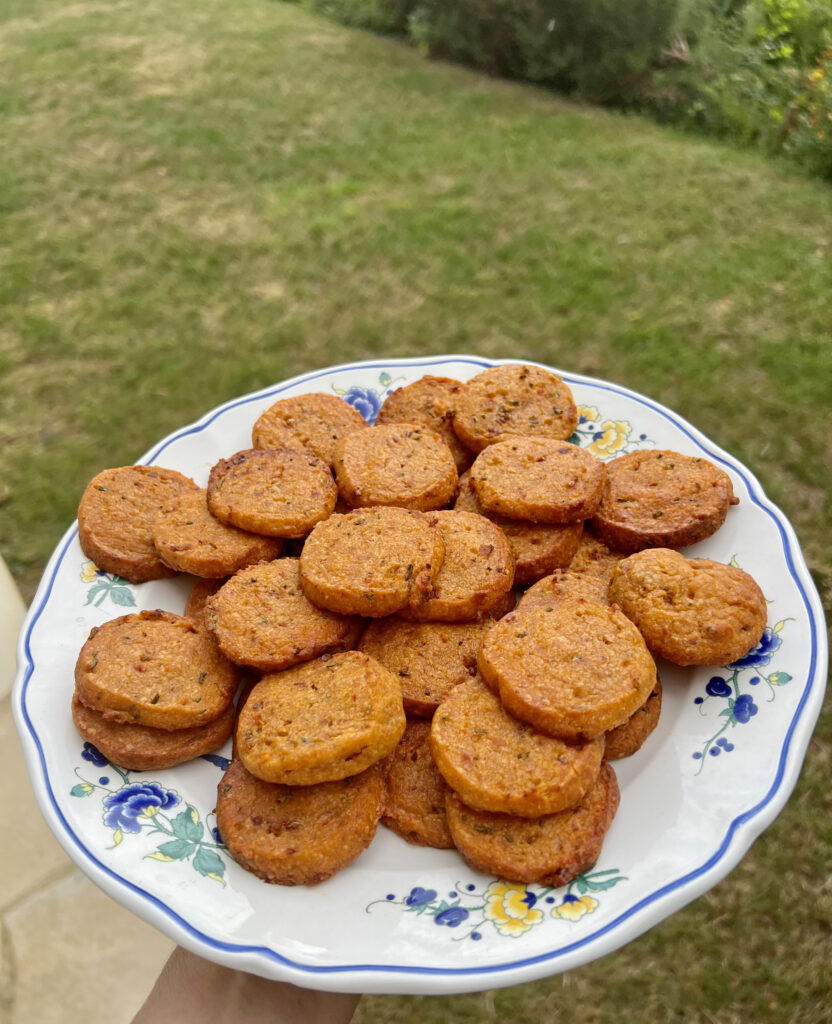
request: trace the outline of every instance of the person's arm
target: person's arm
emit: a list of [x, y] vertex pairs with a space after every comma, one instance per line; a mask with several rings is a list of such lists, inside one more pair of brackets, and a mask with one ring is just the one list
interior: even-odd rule
[[152, 991], [134, 1019], [134, 1024], [257, 1024], [349, 1024], [360, 996], [356, 995], [311, 991], [217, 965], [177, 947], [167, 962]]

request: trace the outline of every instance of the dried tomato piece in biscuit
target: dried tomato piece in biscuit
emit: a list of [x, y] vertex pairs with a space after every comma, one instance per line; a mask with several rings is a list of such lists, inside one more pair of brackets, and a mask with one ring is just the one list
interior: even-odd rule
[[401, 692], [397, 679], [376, 660], [355, 650], [324, 657], [281, 672], [264, 676], [254, 688], [239, 716], [236, 737], [238, 755], [251, 773], [264, 780], [292, 785], [309, 785], [355, 775], [393, 751], [406, 727]]
[[473, 461], [473, 453], [462, 444], [453, 429], [453, 421], [457, 398], [463, 386], [460, 381], [450, 378], [427, 375], [409, 385], [394, 390], [384, 401], [376, 419], [376, 426], [397, 422], [420, 423], [441, 436], [451, 451], [459, 474], [463, 473]]
[[218, 718], [206, 725], [170, 731], [134, 724], [119, 723], [107, 720], [101, 713], [88, 708], [75, 694], [72, 703], [72, 717], [77, 729], [83, 738], [91, 743], [112, 763], [126, 769], [140, 771], [166, 769], [216, 750], [226, 742], [231, 735], [234, 711], [231, 706]]
[[624, 552], [636, 552], [650, 547], [681, 548], [708, 538], [723, 524], [730, 506], [737, 503], [729, 476], [705, 458], [685, 456], [668, 450], [635, 451], [606, 463], [607, 474], [601, 502], [592, 519], [592, 531], [611, 548]]
[[486, 512], [478, 500], [470, 481], [470, 474], [466, 473], [461, 478], [455, 509], [485, 515], [501, 529], [506, 537], [515, 559], [515, 583], [522, 585], [532, 583], [559, 568], [564, 568], [569, 564], [578, 548], [583, 532], [583, 522], [579, 521], [565, 524], [533, 523], [520, 520], [514, 520]]
[[604, 738], [573, 744], [541, 733], [510, 715], [497, 698], [480, 679], [474, 678], [456, 687], [442, 703], [433, 718], [431, 729], [431, 749], [439, 771], [454, 791], [471, 807], [529, 818], [536, 818], [577, 804], [598, 775], [604, 752]]
[[331, 876], [354, 860], [372, 842], [383, 807], [384, 782], [381, 770], [376, 765], [350, 778], [318, 785], [293, 787], [264, 782], [251, 775], [239, 760], [234, 760], [219, 783], [216, 809], [217, 827], [229, 852], [241, 866], [267, 882], [286, 885], [315, 884]]
[[[446, 799], [446, 810], [449, 827], [457, 849], [473, 869], [513, 882], [561, 887], [592, 866], [599, 857], [604, 839], [619, 804], [619, 789], [613, 768], [604, 762], [597, 780], [576, 807], [537, 819], [527, 819], [475, 810], [465, 805], [455, 793], [449, 793]], [[525, 896], [525, 890], [517, 897]]]
[[250, 567], [237, 573], [206, 603], [207, 626], [214, 635], [223, 653], [232, 661], [264, 672], [277, 671], [316, 657], [329, 651], [341, 650], [350, 645], [357, 626], [354, 619], [317, 608], [305, 596], [300, 584], [298, 559], [284, 558]]
[[621, 559], [626, 556], [622, 553], [613, 551], [602, 541], [593, 536], [589, 532], [584, 532], [573, 556], [567, 567], [570, 572], [597, 577], [609, 584], [616, 566]]
[[761, 639], [767, 619], [766, 601], [758, 585], [748, 573], [736, 567], [705, 559], [687, 559], [677, 551], [658, 548], [635, 553], [618, 564], [610, 587], [610, 597], [637, 626], [651, 650], [677, 665], [725, 665], [744, 657]]
[[456, 493], [458, 478], [455, 462], [448, 446], [435, 432], [417, 423], [394, 423], [383, 426], [375, 426], [343, 438], [337, 446], [333, 466], [340, 495], [352, 507], [390, 506], [423, 511], [439, 509], [447, 505]]
[[605, 754], [606, 760], [615, 760], [630, 756], [639, 750], [658, 724], [661, 710], [662, 690], [660, 681], [657, 679], [656, 685], [645, 703], [638, 709], [621, 725], [607, 732]]
[[559, 570], [554, 573], [538, 581], [523, 594], [516, 608], [526, 610], [532, 607], [549, 607], [561, 600], [572, 597], [582, 598], [604, 604], [609, 604], [607, 583], [599, 578], [583, 574]]
[[444, 544], [444, 558], [430, 595], [419, 608], [401, 611], [402, 617], [425, 621], [470, 621], [480, 618], [502, 603], [512, 587], [514, 579], [514, 559], [507, 541], [501, 530], [482, 515], [458, 511], [441, 511], [428, 514], [440, 530]]
[[498, 693], [508, 712], [549, 734], [572, 739], [597, 736], [623, 722], [646, 700], [656, 683], [656, 666], [638, 630], [620, 610], [584, 599], [569, 598], [550, 605], [515, 610], [496, 623], [486, 635], [478, 657], [478, 668], [489, 685]]
[[238, 686], [238, 670], [219, 651], [211, 636], [192, 619], [161, 611], [144, 611], [113, 619], [92, 630], [78, 657], [75, 670], [76, 691], [80, 700], [109, 721], [131, 723], [169, 730], [183, 729], [203, 725], [220, 717], [231, 704]]
[[151, 530], [154, 545], [165, 564], [178, 571], [206, 578], [224, 578], [249, 565], [277, 558], [281, 550], [282, 542], [279, 538], [267, 537], [247, 532], [222, 522], [209, 512], [207, 504], [207, 491], [201, 489], [187, 492], [164, 504], [153, 519]]
[[367, 427], [368, 423], [355, 408], [339, 397], [324, 392], [279, 399], [263, 413], [254, 424], [252, 435], [253, 448], [264, 449], [290, 448], [306, 450], [331, 466], [336, 445], [341, 438], [353, 432]]
[[211, 470], [208, 485], [208, 508], [221, 521], [251, 532], [278, 537], [303, 537], [319, 522], [327, 518], [335, 508], [337, 489], [328, 466], [316, 456], [297, 450], [285, 449], [251, 450], [237, 452], [232, 458], [220, 460]]
[[155, 466], [130, 466], [106, 470], [96, 476], [86, 487], [78, 509], [79, 542], [84, 553], [100, 569], [120, 576], [134, 583], [176, 575], [175, 571], [162, 561], [152, 541], [151, 524], [158, 510], [172, 499], [198, 487], [192, 480], [175, 471]]
[[444, 544], [438, 527], [424, 514], [391, 507], [361, 509], [342, 515], [336, 514], [316, 526], [306, 541], [300, 557], [300, 577], [304, 593], [315, 606], [344, 614], [357, 614], [372, 618], [383, 617], [406, 607], [418, 607], [429, 596], [444, 556]]
[[538, 438], [517, 438], [491, 445], [477, 457], [470, 471], [470, 479], [479, 501], [487, 514], [495, 513], [509, 518], [548, 523], [566, 523], [587, 519], [597, 508], [603, 490], [605, 466], [588, 451], [572, 443]]
[[504, 365], [483, 371], [465, 384], [457, 400], [453, 426], [457, 435], [467, 447], [478, 453], [489, 445], [515, 436], [533, 436], [561, 440], [571, 437], [578, 422], [578, 414], [570, 389], [559, 377], [540, 368], [529, 365]]
[[398, 745], [385, 761], [386, 777], [386, 793], [382, 823], [410, 843], [442, 849], [451, 849], [454, 845], [448, 829], [445, 812], [445, 798], [447, 787], [433, 760], [429, 744], [430, 724], [423, 720], [408, 720], [405, 731]]
[[395, 616], [373, 621], [365, 630], [357, 648], [380, 661], [397, 677], [401, 685], [405, 711], [409, 715], [430, 717], [452, 689], [476, 674], [477, 654], [485, 634], [494, 622], [490, 618], [470, 623], [413, 623]]

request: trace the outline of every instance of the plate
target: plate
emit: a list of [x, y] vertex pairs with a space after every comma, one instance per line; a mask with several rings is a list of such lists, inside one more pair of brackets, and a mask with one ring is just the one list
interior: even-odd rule
[[[602, 381], [558, 371], [571, 386], [581, 415], [574, 440], [604, 459], [652, 446], [707, 457], [725, 469], [740, 500], [716, 535], [685, 552], [739, 565], [757, 579], [769, 602], [769, 623], [758, 647], [738, 663], [722, 668], [683, 669], [660, 663], [665, 702], [658, 728], [635, 756], [616, 763], [622, 801], [597, 864], [564, 888], [514, 885], [473, 872], [455, 852], [412, 847], [382, 826], [369, 849], [346, 869], [317, 887], [271, 887], [237, 866], [221, 845], [213, 816], [216, 788], [230, 749], [169, 770], [143, 773], [119, 770], [78, 737], [69, 714], [75, 659], [90, 628], [127, 611], [160, 607], [181, 613], [191, 577], [135, 585], [100, 571], [80, 552], [76, 524], [66, 532], [47, 568], [21, 633], [14, 710], [39, 805], [58, 840], [83, 871], [112, 897], [188, 949], [222, 964], [312, 988], [377, 993], [456, 993], [516, 984], [571, 969], [620, 947], [710, 888], [730, 871], [784, 805], [795, 783], [822, 701], [827, 671], [822, 609], [792, 529], [750, 472], [673, 412], [634, 392]], [[341, 395], [371, 421], [388, 392], [429, 373], [466, 380], [494, 362], [466, 356], [346, 364], [301, 376], [225, 404], [162, 441], [141, 460], [184, 472], [203, 485], [215, 460], [249, 446], [252, 423], [275, 399], [318, 390]]]

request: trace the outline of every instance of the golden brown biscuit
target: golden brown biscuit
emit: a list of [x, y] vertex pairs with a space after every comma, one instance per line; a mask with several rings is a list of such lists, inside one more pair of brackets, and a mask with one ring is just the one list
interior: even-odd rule
[[472, 621], [491, 613], [494, 608], [502, 604], [514, 581], [514, 559], [505, 536], [499, 528], [483, 516], [460, 511], [441, 511], [429, 513], [430, 520], [440, 528], [444, 544], [444, 558], [428, 599], [416, 609], [402, 609], [401, 617], [424, 621]]
[[570, 572], [602, 578], [608, 585], [617, 564], [625, 555], [620, 552], [614, 552], [600, 540], [585, 531], [582, 536], [573, 557], [567, 567]]
[[399, 741], [406, 725], [398, 679], [373, 658], [357, 651], [329, 655], [262, 678], [253, 690], [239, 716], [236, 735], [237, 753], [249, 772], [266, 781], [291, 785], [310, 785], [356, 775], [391, 752]]
[[201, 626], [207, 629], [207, 619], [205, 613], [205, 607], [209, 597], [214, 595], [226, 581], [222, 579], [199, 579], [190, 590], [183, 613], [184, 616], [193, 619]]
[[645, 703], [623, 724], [607, 732], [605, 754], [606, 759], [611, 761], [630, 756], [639, 750], [647, 738], [657, 726], [661, 712], [662, 690], [660, 681], [657, 679], [656, 685]]
[[729, 476], [707, 460], [699, 457], [693, 458], [665, 450], [631, 452], [606, 463], [607, 475], [601, 502], [592, 519], [592, 530], [608, 547], [624, 552], [636, 552], [650, 547], [679, 548], [694, 544], [712, 535], [724, 522], [729, 506], [737, 503]]
[[555, 887], [563, 886], [593, 865], [599, 857], [604, 837], [609, 828], [619, 803], [619, 789], [613, 769], [605, 762], [597, 779], [578, 806], [538, 819], [524, 819], [502, 814], [479, 811], [467, 807], [454, 792], [447, 795], [446, 802], [447, 821], [457, 849], [475, 870], [511, 881]]
[[156, 514], [151, 525], [153, 544], [165, 564], [178, 571], [206, 578], [224, 578], [249, 565], [278, 558], [282, 544], [281, 539], [249, 533], [222, 522], [209, 512], [207, 505], [207, 490], [186, 491], [163, 505]]
[[211, 470], [208, 485], [208, 509], [221, 521], [251, 532], [280, 537], [304, 537], [319, 522], [327, 518], [336, 506], [337, 490], [329, 468], [323, 461], [308, 453], [289, 449], [250, 450], [237, 453], [229, 459], [220, 460]]
[[610, 588], [610, 596], [637, 626], [651, 650], [677, 665], [726, 665], [746, 655], [761, 639], [766, 624], [767, 608], [764, 596], [753, 578], [741, 569], [706, 559], [686, 559], [681, 553], [668, 549], [658, 548], [639, 552], [624, 559], [616, 568]]
[[441, 702], [454, 687], [476, 674], [476, 658], [483, 637], [493, 623], [490, 618], [470, 623], [412, 623], [393, 616], [372, 622], [365, 631], [358, 645], [359, 650], [377, 659], [396, 676], [401, 684], [405, 710], [408, 715], [431, 717]]
[[430, 741], [434, 759], [445, 780], [467, 805], [480, 810], [494, 811], [527, 818], [537, 818], [577, 804], [598, 775], [604, 751], [604, 738], [574, 744], [543, 734], [509, 715], [498, 699], [478, 677], [457, 686], [442, 703], [433, 718]]
[[382, 823], [410, 843], [442, 849], [452, 849], [454, 845], [448, 829], [445, 812], [446, 785], [434, 762], [429, 745], [430, 724], [424, 720], [410, 719], [397, 748], [385, 759], [386, 791]]
[[425, 514], [396, 508], [382, 507], [357, 510], [344, 515], [335, 515], [317, 525], [305, 542], [300, 558], [301, 585], [308, 599], [318, 607], [345, 614], [354, 614], [377, 618], [394, 613], [405, 607], [419, 607], [429, 596], [444, 556], [444, 546], [441, 533]]
[[560, 378], [538, 367], [527, 365], [504, 365], [485, 370], [466, 383], [457, 399], [453, 427], [458, 436], [471, 451], [479, 452], [489, 445], [515, 436], [533, 436], [562, 440], [570, 437], [577, 426], [578, 415], [570, 389]]
[[151, 523], [159, 508], [180, 494], [198, 488], [193, 481], [177, 472], [155, 466], [130, 466], [102, 471], [86, 487], [78, 509], [79, 542], [84, 553], [100, 569], [120, 576], [134, 583], [176, 575], [175, 571], [162, 562], [152, 542]]
[[238, 684], [238, 670], [219, 651], [211, 636], [192, 619], [161, 611], [143, 611], [113, 619], [92, 630], [78, 657], [75, 670], [76, 689], [79, 699], [109, 721], [136, 724], [169, 730], [185, 729], [207, 724], [223, 715], [232, 703]]
[[368, 425], [359, 412], [340, 397], [322, 392], [280, 399], [268, 408], [257, 420], [252, 431], [253, 448], [264, 449], [288, 448], [306, 450], [331, 466], [336, 445], [341, 438]]
[[319, 609], [306, 598], [300, 584], [298, 558], [285, 558], [249, 567], [236, 573], [206, 605], [207, 626], [214, 635], [223, 653], [233, 662], [265, 672], [274, 672], [311, 659], [327, 652], [354, 646], [358, 624], [353, 618]]
[[449, 448], [438, 434], [417, 423], [395, 423], [382, 426], [377, 426], [346, 436], [337, 445], [333, 465], [340, 496], [352, 507], [394, 506], [407, 509], [425, 511], [443, 508], [455, 496], [458, 480], [456, 466]]
[[[515, 584], [522, 585], [532, 583], [559, 568], [565, 568], [574, 556], [583, 535], [583, 523], [579, 521], [566, 524], [539, 524], [506, 518], [498, 515], [488, 514], [488, 518], [503, 531], [514, 556], [515, 562]], [[470, 482], [470, 474], [466, 473], [461, 478], [454, 509], [486, 515]]]
[[565, 441], [554, 441], [542, 438], [515, 438], [491, 445], [478, 455], [470, 471], [470, 479], [479, 501], [487, 514], [495, 513], [509, 518], [548, 523], [565, 523], [585, 520], [596, 510], [601, 497], [605, 473], [605, 465], [587, 450]]
[[441, 436], [451, 450], [458, 472], [463, 473], [473, 461], [473, 453], [462, 444], [453, 429], [453, 422], [456, 400], [463, 386], [460, 381], [449, 378], [426, 375], [410, 385], [395, 389], [384, 401], [376, 419], [376, 425], [384, 425], [395, 422], [406, 422], [422, 424]]
[[206, 725], [173, 731], [133, 724], [119, 723], [107, 720], [102, 714], [86, 706], [75, 694], [72, 701], [72, 717], [77, 729], [83, 738], [93, 744], [111, 763], [126, 769], [139, 771], [164, 769], [192, 760], [197, 757], [216, 750], [226, 742], [231, 734], [234, 711], [231, 706], [218, 718]]
[[528, 589], [520, 598], [517, 608], [525, 610], [537, 606], [548, 607], [563, 599], [571, 597], [583, 598], [603, 604], [609, 604], [608, 587], [605, 581], [596, 577], [558, 570], [556, 572], [540, 580]]
[[549, 734], [569, 739], [597, 736], [623, 723], [647, 698], [657, 682], [655, 664], [638, 630], [620, 610], [578, 598], [568, 598], [551, 605], [518, 609], [501, 619], [485, 636], [478, 658], [478, 668], [510, 713]]
[[218, 830], [228, 851], [241, 866], [267, 882], [286, 885], [315, 884], [330, 877], [355, 859], [372, 842], [383, 807], [384, 783], [381, 771], [376, 765], [357, 776], [312, 786], [292, 787], [265, 782], [250, 775], [239, 760], [234, 760], [219, 783], [216, 810]]

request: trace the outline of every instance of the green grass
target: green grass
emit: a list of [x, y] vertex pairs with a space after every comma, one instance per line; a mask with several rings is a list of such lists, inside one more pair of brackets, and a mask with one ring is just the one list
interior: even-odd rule
[[[832, 602], [832, 559], [827, 533], [832, 465], [832, 192], [784, 168], [721, 145], [686, 139], [644, 122], [565, 103], [549, 94], [424, 61], [408, 47], [336, 26], [292, 6], [262, 0], [120, 3], [0, 0], [0, 375], [0, 549], [29, 597], [59, 535], [72, 520], [83, 485], [99, 469], [133, 461], [160, 437], [226, 399], [304, 370], [363, 357], [455, 352], [526, 357], [620, 382], [671, 406], [748, 465], [795, 525], [827, 606]], [[366, 999], [357, 1021], [528, 1021], [820, 1022], [829, 1019], [832, 906], [830, 887], [832, 730], [823, 718], [794, 798], [733, 874], [714, 891], [618, 953], [568, 975], [492, 994], [446, 999]]]

